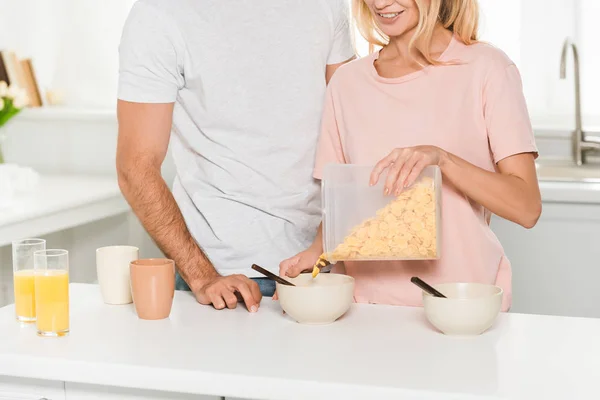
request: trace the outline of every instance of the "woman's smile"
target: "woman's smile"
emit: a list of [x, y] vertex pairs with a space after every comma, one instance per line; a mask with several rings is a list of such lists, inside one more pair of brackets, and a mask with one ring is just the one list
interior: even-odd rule
[[[416, 27], [419, 21], [419, 7], [416, 0], [362, 0], [360, 4], [366, 10], [370, 11], [372, 19], [381, 30], [384, 35], [388, 37], [397, 37], [402, 35]], [[420, 2], [426, 0], [419, 0]]]
[[381, 23], [386, 24], [390, 24], [394, 23], [398, 19], [400, 15], [404, 13], [404, 10], [397, 12], [391, 12], [381, 13], [377, 12], [376, 14], [378, 17], [378, 19]]

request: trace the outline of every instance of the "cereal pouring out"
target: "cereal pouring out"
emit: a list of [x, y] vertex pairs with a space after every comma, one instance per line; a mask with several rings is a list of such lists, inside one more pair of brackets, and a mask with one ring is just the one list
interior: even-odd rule
[[322, 254], [317, 261], [313, 267], [312, 274], [312, 278], [316, 278], [318, 274], [319, 274], [321, 269], [329, 264], [328, 260], [326, 258], [325, 254]]

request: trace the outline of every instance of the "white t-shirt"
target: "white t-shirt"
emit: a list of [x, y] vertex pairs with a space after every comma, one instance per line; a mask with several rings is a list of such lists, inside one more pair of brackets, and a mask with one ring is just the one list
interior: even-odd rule
[[170, 145], [177, 173], [173, 187], [173, 193], [191, 233], [221, 274], [243, 273], [249, 276], [257, 276], [250, 267], [254, 262], [277, 273], [279, 262], [307, 248], [312, 241], [321, 218], [319, 184], [311, 178], [326, 84], [325, 65], [341, 63], [355, 55], [350, 33], [347, 0], [139, 0], [133, 7], [124, 28], [120, 46], [119, 99], [132, 102], [151, 103], [175, 103]]

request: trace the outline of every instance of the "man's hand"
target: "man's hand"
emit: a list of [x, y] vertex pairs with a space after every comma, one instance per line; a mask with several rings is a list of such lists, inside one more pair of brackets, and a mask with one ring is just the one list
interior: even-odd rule
[[207, 305], [212, 305], [217, 309], [223, 309], [226, 307], [230, 309], [236, 308], [238, 301], [243, 301], [250, 312], [257, 312], [262, 296], [258, 284], [244, 275], [232, 275], [230, 276], [216, 276], [211, 279], [201, 286], [198, 290], [194, 291], [197, 301], [202, 304]]

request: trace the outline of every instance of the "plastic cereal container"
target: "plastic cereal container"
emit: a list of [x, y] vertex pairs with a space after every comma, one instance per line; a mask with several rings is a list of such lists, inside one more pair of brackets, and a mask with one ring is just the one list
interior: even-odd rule
[[369, 186], [369, 177], [374, 167], [349, 164], [330, 164], [325, 167], [322, 182], [323, 228], [323, 243], [325, 256], [330, 263], [341, 261], [400, 260], [432, 260], [441, 258], [441, 192], [442, 178], [439, 166], [428, 166], [413, 185], [403, 190], [399, 196], [384, 196], [385, 171], [376, 186]]

